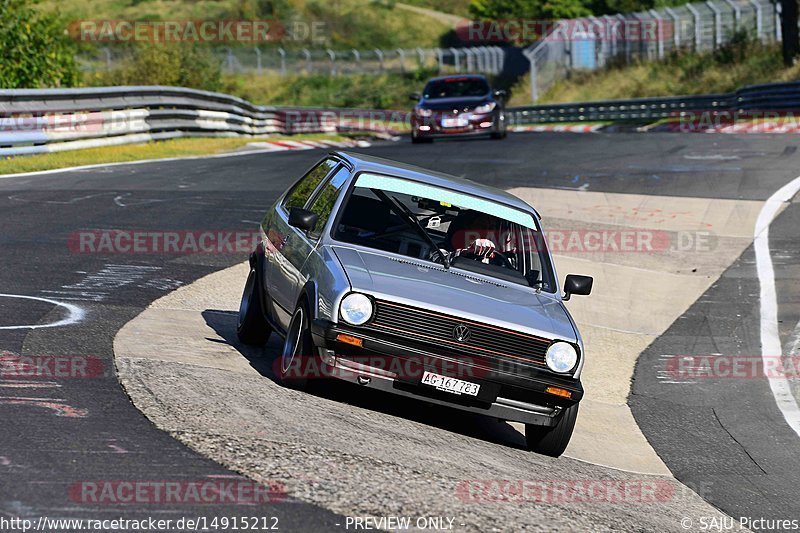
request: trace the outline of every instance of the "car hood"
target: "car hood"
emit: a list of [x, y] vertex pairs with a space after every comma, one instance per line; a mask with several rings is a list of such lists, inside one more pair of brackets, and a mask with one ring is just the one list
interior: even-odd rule
[[562, 303], [553, 297], [537, 293], [530, 288], [500, 280], [489, 282], [469, 272], [453, 268], [446, 270], [422, 261], [342, 246], [331, 246], [342, 265], [349, 279], [353, 290], [367, 293], [379, 298], [433, 310], [471, 320], [508, 328], [546, 338], [576, 341], [576, 333]]
[[447, 98], [427, 99], [422, 102], [422, 107], [433, 110], [450, 110], [457, 109], [461, 112], [472, 109], [477, 106], [492, 101], [483, 95], [479, 97], [461, 97]]

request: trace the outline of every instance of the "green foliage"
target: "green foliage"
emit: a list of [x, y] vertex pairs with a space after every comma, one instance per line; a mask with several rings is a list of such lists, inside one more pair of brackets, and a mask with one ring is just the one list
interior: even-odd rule
[[132, 49], [132, 54], [120, 66], [109, 71], [99, 73], [95, 78], [87, 81], [97, 85], [166, 85], [187, 87], [212, 91], [220, 90], [221, 83], [221, 74], [219, 62], [213, 55], [208, 48], [189, 44], [173, 45], [162, 44], [152, 45], [145, 44]]
[[[447, 30], [448, 26], [435, 18], [423, 16], [398, 7], [385, 0], [91, 0], [41, 0], [39, 11], [59, 12], [71, 20], [89, 19], [134, 20], [278, 20], [286, 29], [287, 37], [296, 22], [301, 38], [297, 40], [287, 38], [280, 44], [286, 48], [295, 48], [328, 46], [339, 49], [360, 48], [407, 48], [436, 46], [439, 35]], [[314, 22], [323, 24], [317, 40], [312, 40], [307, 28]], [[233, 47], [237, 43], [227, 43]]]
[[407, 96], [413, 92], [419, 92], [427, 79], [436, 72], [428, 70], [419, 70], [405, 74], [329, 76], [324, 74], [280, 76], [276, 75], [254, 75], [225, 77], [222, 90], [260, 104], [292, 106], [331, 107], [358, 107], [380, 109], [408, 109], [412, 105]]
[[470, 7], [470, 13], [476, 18], [486, 20], [534, 19], [547, 19], [570, 18], [592, 15], [588, 0], [472, 0]]
[[472, 17], [487, 20], [526, 19], [553, 19], [582, 17], [592, 15], [599, 16], [607, 14], [623, 13], [641, 11], [667, 6], [672, 6], [685, 4], [687, 0], [472, 0], [469, 10]]
[[77, 84], [78, 73], [74, 58], [75, 48], [73, 43], [65, 33], [65, 24], [56, 15], [38, 13], [23, 0], [0, 0], [0, 46], [3, 56], [0, 66], [0, 88], [28, 88], [70, 86]]

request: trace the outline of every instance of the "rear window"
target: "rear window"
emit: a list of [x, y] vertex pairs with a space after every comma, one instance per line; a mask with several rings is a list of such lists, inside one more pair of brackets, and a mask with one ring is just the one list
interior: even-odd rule
[[486, 95], [489, 91], [488, 83], [484, 79], [476, 78], [465, 78], [450, 78], [432, 81], [427, 84], [424, 91], [424, 98], [429, 99], [459, 97], [477, 97]]

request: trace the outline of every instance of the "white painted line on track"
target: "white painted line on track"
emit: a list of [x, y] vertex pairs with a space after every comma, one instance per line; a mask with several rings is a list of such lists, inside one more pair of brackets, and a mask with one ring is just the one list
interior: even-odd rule
[[[284, 147], [271, 143], [269, 148], [258, 149], [207, 155], [172, 157], [140, 160], [119, 162], [94, 164], [37, 171], [9, 174], [0, 174], [0, 179], [44, 175], [66, 172], [78, 171], [126, 165], [135, 165], [153, 163], [179, 161], [186, 161], [202, 159], [211, 159], [244, 156], [270, 153], [280, 151], [289, 151], [293, 148]], [[370, 143], [363, 144], [359, 142], [349, 143], [334, 141], [329, 141], [332, 148], [369, 147]], [[310, 149], [313, 147], [307, 146], [303, 149]]]
[[83, 319], [85, 313], [83, 309], [73, 304], [66, 303], [46, 298], [22, 295], [0, 293], [0, 297], [32, 300], [44, 302], [58, 306], [67, 310], [68, 314], [64, 319], [54, 322], [46, 324], [17, 325], [9, 326], [0, 326], [0, 330], [29, 329], [35, 329], [57, 327], [69, 325], [76, 323]]
[[[800, 177], [797, 177], [777, 191], [766, 201], [756, 221], [754, 235], [754, 245], [757, 269], [760, 286], [760, 331], [762, 358], [765, 368], [770, 368], [768, 360], [782, 353], [778, 324], [778, 310], [774, 270], [769, 245], [769, 227], [784, 203], [789, 201], [800, 189]], [[787, 423], [796, 434], [800, 437], [800, 408], [790, 388], [789, 382], [781, 368], [777, 371], [768, 373], [768, 381], [775, 400]]]

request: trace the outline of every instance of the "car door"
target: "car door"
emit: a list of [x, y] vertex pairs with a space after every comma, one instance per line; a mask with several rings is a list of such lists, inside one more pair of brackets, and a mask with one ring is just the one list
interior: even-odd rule
[[305, 208], [317, 189], [324, 183], [327, 176], [340, 164], [335, 158], [326, 158], [309, 171], [290, 190], [276, 208], [267, 236], [270, 242], [267, 264], [267, 288], [273, 308], [273, 318], [284, 331], [288, 329], [288, 325], [297, 299], [298, 293], [304, 282], [301, 278], [300, 269], [314, 246], [305, 233], [288, 224], [289, 211], [293, 207]]

